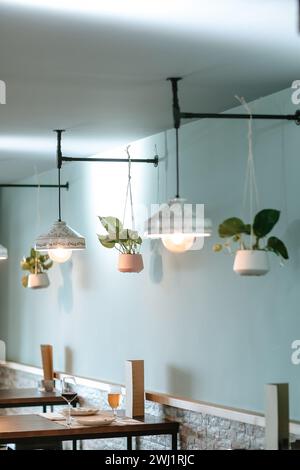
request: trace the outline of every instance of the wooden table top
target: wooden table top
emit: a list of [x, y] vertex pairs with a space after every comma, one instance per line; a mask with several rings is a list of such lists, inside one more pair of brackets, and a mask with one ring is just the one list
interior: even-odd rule
[[0, 408], [12, 407], [31, 406], [35, 406], [62, 404], [66, 404], [66, 402], [61, 396], [59, 391], [55, 390], [52, 392], [41, 392], [34, 388], [18, 388], [16, 389], [0, 389]]
[[47, 439], [58, 440], [62, 441], [72, 439], [93, 439], [105, 437], [113, 437], [132, 436], [152, 434], [170, 434], [178, 432], [179, 424], [174, 422], [147, 415], [143, 418], [125, 424], [117, 424], [113, 423], [109, 425], [69, 428], [62, 424], [50, 420], [39, 415], [29, 414], [27, 415], [18, 415], [0, 416], [0, 442], [5, 443], [22, 442]]

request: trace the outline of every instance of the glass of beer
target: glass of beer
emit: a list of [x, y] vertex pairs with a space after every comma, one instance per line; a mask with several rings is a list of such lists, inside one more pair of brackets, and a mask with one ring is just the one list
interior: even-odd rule
[[110, 386], [108, 393], [108, 403], [111, 408], [112, 408], [113, 414], [115, 416], [117, 416], [117, 409], [120, 405], [121, 404], [122, 394], [121, 387], [119, 386]]

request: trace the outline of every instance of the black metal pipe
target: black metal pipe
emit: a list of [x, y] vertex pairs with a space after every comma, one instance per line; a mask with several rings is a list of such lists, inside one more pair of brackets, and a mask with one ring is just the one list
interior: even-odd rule
[[[5, 188], [57, 188], [60, 186], [56, 184], [40, 184], [42, 185], [34, 184], [0, 184], [0, 187]], [[69, 190], [69, 182], [60, 185], [61, 188]]]
[[[128, 163], [129, 159], [119, 158], [97, 158], [75, 157], [68, 157], [62, 156], [62, 161], [66, 161], [73, 162], [71, 161], [86, 162], [111, 162]], [[133, 163], [151, 163], [155, 166], [159, 165], [158, 164], [158, 156], [156, 156], [152, 159], [131, 159], [130, 161]]]
[[176, 198], [180, 198], [179, 191], [179, 184], [180, 186], [179, 177], [179, 128], [175, 128], [176, 138]]
[[61, 143], [62, 133], [66, 131], [63, 129], [55, 129], [54, 132], [56, 132], [57, 136], [57, 168], [60, 169], [61, 169], [62, 165], [62, 158]]
[[61, 222], [61, 168], [58, 168], [58, 198], [59, 214], [58, 221]]
[[167, 79], [167, 80], [171, 82], [172, 89], [173, 105], [172, 103], [173, 112], [174, 128], [179, 130], [180, 126], [180, 120], [181, 116], [179, 103], [178, 92], [178, 82], [183, 79], [181, 78], [183, 77], [171, 77]]
[[62, 129], [57, 129], [53, 131], [56, 132], [57, 136], [57, 159], [58, 179], [58, 206], [59, 214], [58, 221], [61, 222], [61, 174], [62, 160], [61, 139], [62, 133], [66, 131]]
[[217, 119], [250, 119], [250, 116], [252, 119], [273, 120], [285, 120], [294, 121], [298, 124], [300, 124], [300, 110], [298, 110], [292, 115], [288, 115], [266, 114], [255, 114], [251, 115], [247, 114], [230, 114], [220, 113], [222, 114], [216, 113], [198, 113], [184, 112], [180, 112], [180, 117], [183, 119], [216, 118]]

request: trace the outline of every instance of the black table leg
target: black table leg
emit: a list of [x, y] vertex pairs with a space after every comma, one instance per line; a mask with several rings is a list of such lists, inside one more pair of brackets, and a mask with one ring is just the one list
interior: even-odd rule
[[72, 441], [73, 445], [72, 443], [72, 448], [73, 452], [75, 450], [77, 450], [77, 440], [74, 440]]
[[54, 410], [54, 408], [52, 404], [50, 407], [51, 412], [55, 411]]
[[47, 411], [47, 405], [43, 405], [43, 413], [46, 413]]
[[177, 450], [177, 431], [176, 433], [172, 433], [172, 450]]
[[132, 437], [130, 436], [131, 437], [127, 437], [127, 450], [132, 450]]

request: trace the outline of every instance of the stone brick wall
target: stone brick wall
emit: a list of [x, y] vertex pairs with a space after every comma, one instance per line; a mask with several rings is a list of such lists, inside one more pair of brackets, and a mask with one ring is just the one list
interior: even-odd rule
[[[204, 450], [247, 449], [262, 449], [264, 445], [264, 428], [206, 414], [189, 411], [146, 401], [146, 412], [153, 415], [166, 417], [181, 423], [178, 444], [178, 448], [185, 450]], [[0, 388], [29, 387], [36, 387], [40, 376], [14, 370], [0, 366]], [[98, 407], [102, 409], [109, 409], [106, 400], [106, 392], [94, 388], [78, 386], [81, 405]], [[136, 438], [135, 445], [137, 449], [161, 450], [170, 449], [172, 439], [168, 436]], [[111, 450], [126, 449], [125, 439], [119, 438], [117, 439], [109, 439], [81, 441], [79, 447], [83, 449], [107, 449]], [[0, 414], [42, 412], [37, 408], [16, 408], [14, 409], [0, 409]], [[64, 447], [69, 448], [67, 442]]]

